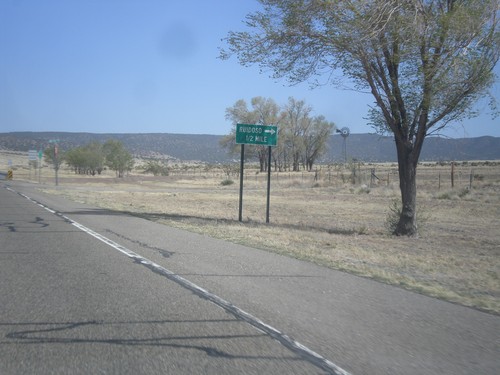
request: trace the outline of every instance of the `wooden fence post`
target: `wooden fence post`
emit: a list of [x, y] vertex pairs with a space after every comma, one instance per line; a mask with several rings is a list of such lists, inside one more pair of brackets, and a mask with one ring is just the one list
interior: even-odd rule
[[452, 160], [451, 165], [451, 186], [453, 190], [454, 187], [454, 163]]

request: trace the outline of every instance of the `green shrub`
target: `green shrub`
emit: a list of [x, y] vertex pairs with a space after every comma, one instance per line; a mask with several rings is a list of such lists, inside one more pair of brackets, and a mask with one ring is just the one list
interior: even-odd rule
[[402, 209], [401, 204], [401, 202], [399, 198], [394, 198], [396, 199], [393, 199], [390, 206], [389, 207], [389, 211], [386, 218], [385, 222], [385, 226], [389, 233], [392, 234], [396, 230], [401, 214]]
[[462, 198], [466, 196], [466, 195], [470, 193], [470, 190], [466, 188], [464, 189], [462, 189], [458, 194], [459, 197]]
[[447, 200], [452, 199], [452, 197], [450, 193], [448, 192], [444, 192], [440, 194], [435, 198], [439, 199], [443, 199]]
[[364, 225], [361, 226], [355, 230], [358, 235], [363, 235], [367, 234], [368, 230], [368, 228]]
[[169, 176], [170, 170], [169, 168], [164, 162], [155, 160], [149, 160], [144, 168], [144, 172], [142, 173], [150, 173], [154, 175], [155, 176]]
[[357, 194], [361, 194], [359, 195], [365, 194], [369, 194], [371, 190], [370, 189], [368, 186], [364, 185], [363, 185], [357, 190]]
[[222, 181], [221, 184], [223, 186], [228, 186], [233, 184], [234, 182], [234, 181], [230, 179], [226, 179]]
[[[393, 234], [396, 228], [400, 218], [402, 210], [402, 204], [400, 198], [396, 198], [392, 200], [385, 222], [385, 226], [389, 233]], [[416, 215], [417, 225], [420, 233], [425, 227], [431, 218], [431, 213], [427, 209], [423, 209], [419, 206], [415, 209], [417, 210]]]

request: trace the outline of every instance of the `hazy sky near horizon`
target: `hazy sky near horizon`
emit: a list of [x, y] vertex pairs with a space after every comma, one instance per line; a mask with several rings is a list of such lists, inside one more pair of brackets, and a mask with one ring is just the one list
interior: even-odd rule
[[[225, 110], [241, 98], [249, 102], [252, 97], [261, 96], [274, 99], [278, 104], [285, 104], [290, 96], [305, 101], [314, 108], [314, 115], [323, 115], [340, 128], [347, 126], [354, 133], [374, 132], [365, 119], [369, 105], [373, 102], [371, 95], [337, 89], [329, 84], [311, 90], [307, 83], [289, 87], [285, 81], [275, 81], [266, 74], [260, 74], [257, 67], [243, 68], [234, 57], [226, 62], [217, 58], [228, 32], [242, 30], [244, 18], [248, 13], [260, 8], [256, 0], [42, 0], [0, 0], [0, 132], [27, 131], [57, 131], [103, 133], [154, 133], [227, 134], [232, 126], [225, 118]], [[450, 127], [444, 134], [456, 138], [488, 135], [500, 136], [500, 118], [492, 119], [485, 101], [477, 106], [482, 116]], [[498, 81], [491, 91], [500, 103], [500, 85]], [[500, 75], [498, 65], [495, 72]]]

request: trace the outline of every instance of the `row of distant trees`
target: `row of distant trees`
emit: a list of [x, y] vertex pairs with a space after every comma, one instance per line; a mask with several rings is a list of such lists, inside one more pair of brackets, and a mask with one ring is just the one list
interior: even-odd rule
[[77, 147], [64, 152], [60, 152], [55, 144], [46, 149], [44, 153], [45, 160], [53, 165], [57, 171], [64, 161], [75, 173], [92, 175], [101, 174], [105, 167], [115, 171], [118, 177], [123, 177], [126, 172], [131, 171], [134, 165], [134, 161], [132, 156], [120, 141], [114, 140], [108, 140], [106, 143], [92, 142], [83, 146]]
[[[276, 170], [287, 170], [298, 171], [302, 168], [308, 170], [312, 170], [314, 164], [325, 152], [328, 139], [335, 127], [334, 123], [327, 121], [324, 116], [314, 116], [312, 107], [302, 100], [297, 100], [290, 96], [286, 105], [280, 106], [272, 99], [258, 96], [251, 99], [251, 108], [249, 108], [245, 100], [240, 99], [233, 106], [226, 109], [226, 118], [233, 123], [232, 132], [221, 140], [221, 145], [235, 153], [239, 150], [235, 143], [235, 136], [236, 124], [240, 123], [247, 124], [278, 125], [278, 145], [272, 149], [272, 161]], [[261, 172], [268, 169], [267, 146], [250, 146], [245, 153], [250, 157], [255, 157], [259, 160]]]

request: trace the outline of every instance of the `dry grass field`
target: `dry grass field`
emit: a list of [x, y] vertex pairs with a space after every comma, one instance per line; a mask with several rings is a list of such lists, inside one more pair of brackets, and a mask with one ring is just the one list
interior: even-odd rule
[[[221, 170], [199, 166], [176, 166], [168, 177], [145, 176], [138, 172], [119, 180], [109, 170], [102, 176], [77, 176], [68, 171], [60, 171], [59, 187], [54, 187], [54, 172], [44, 167], [41, 178], [25, 166], [13, 164], [14, 179], [31, 180], [46, 192], [65, 196], [73, 200], [109, 209], [132, 213], [154, 221], [238, 243], [284, 254], [355, 274], [496, 314], [500, 314], [500, 162], [456, 163], [453, 169], [453, 189], [451, 185], [451, 164], [422, 163], [418, 171], [418, 206], [420, 221], [420, 238], [398, 238], [390, 235], [386, 224], [393, 205], [399, 198], [396, 166], [388, 164], [322, 167], [318, 173], [272, 173], [270, 224], [265, 224], [266, 204], [266, 175], [251, 169], [245, 169], [243, 223], [238, 222], [238, 176], [229, 176], [235, 184], [223, 185], [228, 176]], [[6, 170], [6, 156], [0, 153], [0, 170]]]

